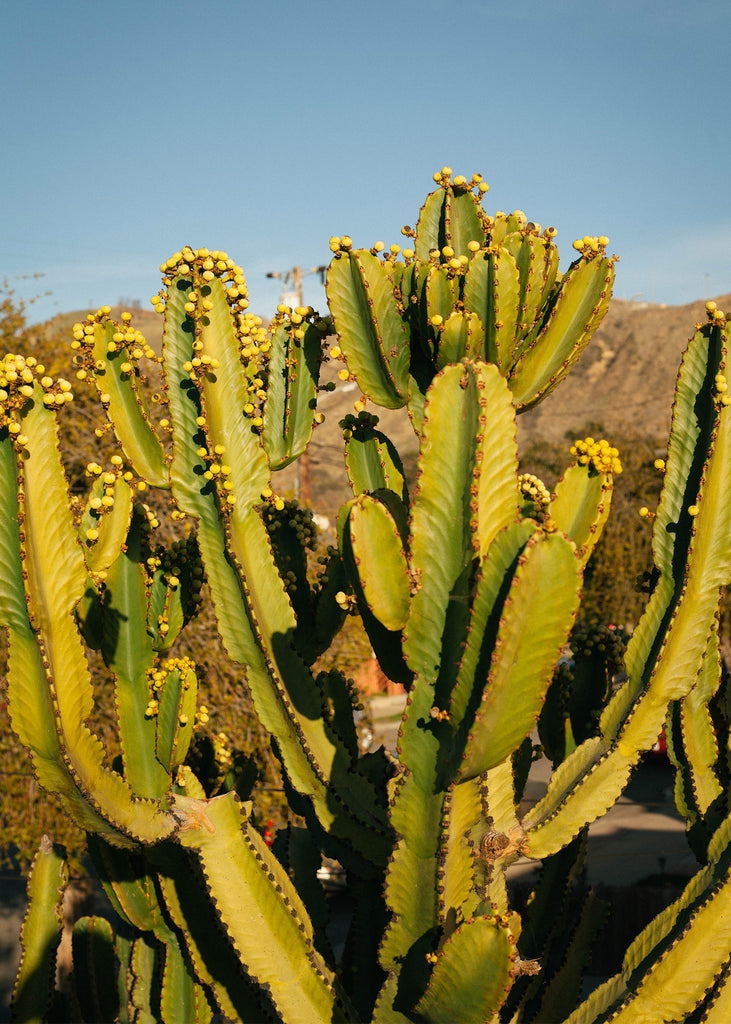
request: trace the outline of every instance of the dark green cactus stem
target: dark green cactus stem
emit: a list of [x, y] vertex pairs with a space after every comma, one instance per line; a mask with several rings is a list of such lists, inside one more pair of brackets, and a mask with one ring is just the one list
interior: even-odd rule
[[72, 941], [73, 961], [75, 966], [74, 983], [74, 998], [83, 1021], [90, 1023], [116, 1019], [119, 1011], [118, 994], [114, 987], [110, 987], [107, 980], [113, 973], [115, 965], [114, 938], [110, 924], [102, 917], [83, 917], [74, 924]]
[[86, 322], [74, 326], [74, 346], [79, 353], [77, 361], [84, 368], [78, 372], [95, 383], [102, 404], [106, 410], [127, 458], [139, 476], [155, 487], [168, 487], [168, 472], [163, 444], [151, 423], [144, 395], [138, 384], [139, 374], [138, 362], [143, 356], [154, 361], [155, 356], [143, 337], [126, 323], [122, 326], [108, 319], [109, 307], [103, 307], [96, 315], [90, 314]]
[[68, 879], [64, 849], [55, 845], [45, 834], [32, 866], [28, 882], [28, 907], [22, 927], [22, 955], [12, 995], [13, 1019], [22, 1022], [39, 1022], [45, 1019], [50, 1006], [55, 981], [56, 951], [61, 938], [61, 931], [63, 923], [61, 909], [63, 895]]
[[304, 451], [311, 437], [316, 410], [316, 399], [322, 353], [322, 339], [328, 328], [327, 322], [319, 319], [312, 323], [304, 318], [308, 315], [294, 311], [273, 325], [262, 433], [272, 470], [280, 469], [289, 464]]
[[344, 243], [329, 266], [327, 283], [329, 303], [341, 344], [346, 352], [351, 370], [356, 376], [363, 393], [385, 408], [399, 408], [406, 403], [408, 391], [409, 352], [407, 339], [398, 312], [390, 280], [381, 262], [371, 253], [361, 250], [353, 252]]

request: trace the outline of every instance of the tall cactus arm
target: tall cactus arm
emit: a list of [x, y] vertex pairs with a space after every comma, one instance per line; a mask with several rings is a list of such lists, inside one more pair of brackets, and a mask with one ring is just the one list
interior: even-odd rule
[[523, 411], [535, 405], [559, 384], [581, 353], [604, 316], [608, 307], [614, 275], [614, 263], [604, 256], [588, 253], [572, 265], [562, 279], [558, 293], [545, 325], [510, 370], [509, 380], [517, 409]]
[[571, 450], [577, 461], [567, 469], [557, 486], [549, 507], [548, 513], [558, 529], [565, 533], [575, 543], [582, 567], [586, 564], [600, 537], [611, 508], [613, 475], [622, 472], [617, 450], [604, 441], [597, 442], [589, 438], [575, 443]]
[[439, 331], [436, 361], [436, 369], [440, 370], [446, 365], [459, 362], [464, 359], [475, 360], [483, 358], [484, 338], [484, 328], [477, 314], [463, 311], [454, 311], [447, 318]]
[[[102, 473], [100, 466], [94, 465], [100, 471], [93, 483], [86, 506], [79, 522], [78, 532], [88, 571], [94, 574], [104, 573], [116, 559], [125, 543], [130, 525], [133, 505], [131, 488], [118, 471]], [[92, 544], [86, 544], [90, 530], [98, 533], [96, 541]]]
[[536, 226], [526, 223], [519, 231], [509, 233], [500, 244], [514, 256], [519, 275], [520, 298], [519, 303], [519, 314], [515, 322], [515, 346], [514, 357], [519, 356], [526, 342], [530, 341], [531, 333], [554, 283], [558, 268], [558, 253], [550, 229], [541, 236]]
[[312, 324], [296, 312], [287, 317], [278, 318], [273, 327], [268, 369], [267, 394], [264, 409], [262, 436], [272, 470], [281, 469], [289, 464], [304, 451], [312, 435], [321, 360], [322, 338], [328, 324], [321, 319]]
[[[685, 566], [689, 558], [691, 537], [697, 530], [697, 517], [691, 516], [688, 510], [697, 506], [699, 488], [720, 426], [728, 431], [723, 404], [717, 409], [714, 382], [725, 362], [726, 350], [724, 334], [719, 327], [707, 326], [695, 333], [682, 358], [677, 381], [664, 481], [653, 532], [653, 553], [660, 575], [650, 600], [627, 647], [625, 660], [629, 681], [613, 698], [603, 714], [604, 729], [615, 731], [646, 684], [662, 631], [685, 584]], [[713, 499], [720, 502], [719, 513], [729, 504], [720, 493]], [[721, 530], [721, 548], [727, 531]]]
[[[266, 456], [252, 421], [244, 413], [248, 392], [226, 296], [217, 281], [211, 281], [199, 336], [189, 302], [192, 280], [175, 277], [168, 289], [164, 349], [173, 432], [172, 488], [179, 506], [198, 521], [198, 538], [224, 643], [230, 656], [245, 667], [257, 710], [265, 727], [275, 735], [294, 789], [311, 797], [324, 828], [337, 828], [363, 850], [372, 847], [374, 859], [385, 860], [389, 844], [370, 782], [350, 769], [350, 756], [331, 731], [321, 715], [320, 694], [311, 673], [292, 646], [296, 624], [293, 609], [276, 566], [264, 523], [256, 506], [270, 479]], [[206, 479], [206, 462], [200, 451], [214, 451], [220, 446], [229, 462], [231, 489], [218, 493], [216, 479]], [[209, 361], [199, 389], [190, 375], [194, 338], [200, 338], [201, 352]]]
[[487, 190], [487, 185], [482, 183], [481, 175], [473, 175], [469, 181], [463, 176], [451, 177], [451, 168], [444, 168], [433, 176], [439, 185], [427, 198], [420, 212], [416, 230], [415, 252], [418, 260], [427, 260], [432, 249], [442, 249], [448, 245], [457, 257], [470, 255], [469, 243], [475, 241], [483, 245], [486, 235], [486, 221], [477, 197], [473, 192], [474, 188], [481, 197]]
[[[513, 584], [505, 602], [500, 625], [500, 644], [496, 646], [482, 700], [470, 729], [470, 735], [460, 769], [460, 777], [466, 780], [497, 766], [515, 749], [535, 724], [555, 665], [571, 628], [580, 598], [580, 574], [574, 546], [560, 534], [538, 535], [528, 542], [519, 560]], [[529, 646], [524, 642], [529, 623], [536, 623]]]
[[474, 844], [468, 839], [484, 822], [483, 789], [482, 779], [476, 778], [462, 784], [453, 785], [448, 791], [445, 802], [439, 848], [437, 875], [438, 913], [439, 921], [446, 935], [453, 931], [458, 921], [475, 917], [481, 902], [475, 875], [475, 855]]
[[464, 282], [464, 303], [466, 308], [479, 316], [485, 330], [484, 359], [497, 365], [503, 374], [507, 374], [513, 361], [515, 332], [515, 326], [519, 317], [520, 289], [519, 273], [514, 256], [508, 250], [495, 246], [491, 246], [474, 256], [466, 270]]
[[167, 844], [156, 852], [157, 884], [168, 915], [182, 937], [182, 942], [199, 984], [206, 987], [220, 1013], [234, 1020], [272, 1022], [279, 1020], [266, 992], [258, 988], [246, 973], [237, 953], [221, 929], [217, 913], [204, 887], [196, 883], [195, 854], [178, 846]]
[[399, 453], [386, 435], [377, 429], [378, 418], [361, 410], [358, 417], [345, 417], [341, 424], [344, 433], [346, 470], [354, 495], [385, 489], [391, 490], [405, 503], [408, 499], [405, 472]]
[[400, 408], [406, 403], [408, 391], [409, 357], [409, 343], [398, 310], [391, 282], [383, 265], [376, 256], [366, 250], [351, 251], [344, 248], [337, 251], [328, 269], [326, 289], [335, 327], [350, 370], [363, 393], [385, 408]]
[[[173, 820], [155, 803], [135, 799], [127, 783], [103, 763], [103, 746], [85, 724], [93, 705], [93, 692], [86, 659], [73, 611], [86, 586], [86, 567], [70, 514], [68, 490], [58, 451], [55, 418], [39, 384], [19, 410], [24, 449], [17, 465], [17, 486], [23, 495], [21, 557], [25, 577], [30, 621], [38, 636], [13, 630], [9, 698], [12, 719], [24, 743], [37, 752], [36, 761], [42, 761], [43, 782], [66, 797], [69, 813], [89, 826], [89, 807], [95, 820], [100, 814], [109, 822], [100, 826], [106, 834], [118, 833], [119, 841], [152, 841], [172, 831]], [[44, 724], [37, 719], [39, 713], [46, 717], [49, 736], [58, 735], [58, 742], [38, 736]], [[57, 718], [50, 706], [53, 697]]]
[[21, 959], [13, 990], [11, 1006], [14, 1020], [28, 1024], [37, 1024], [46, 1019], [54, 987], [56, 966], [56, 952], [61, 936], [62, 923], [61, 902], [68, 878], [64, 849], [54, 845], [48, 836], [44, 835], [32, 866], [28, 882], [29, 903], [21, 931]]
[[349, 530], [350, 542], [362, 592], [370, 611], [387, 630], [400, 631], [406, 622], [409, 608], [409, 580], [407, 559], [399, 529], [387, 506], [373, 497], [363, 495], [352, 503], [350, 511]]
[[[480, 688], [487, 675], [492, 654], [491, 642], [498, 624], [494, 619], [500, 612], [502, 596], [514, 574], [518, 559], [537, 526], [532, 520], [521, 520], [507, 525], [497, 536], [488, 550], [488, 555], [482, 562], [474, 582], [474, 597], [469, 609], [464, 642], [456, 666], [442, 661], [437, 687], [438, 693], [445, 689], [449, 694], [449, 719], [455, 729], [461, 726], [475, 692], [475, 679], [481, 678]], [[448, 681], [445, 687], [442, 682], [445, 677]], [[485, 635], [491, 625], [487, 640]]]
[[431, 263], [425, 281], [424, 294], [426, 318], [430, 324], [434, 324], [434, 319], [438, 317], [438, 323], [447, 320], [453, 312], [459, 295], [459, 281], [450, 266], [444, 263]]
[[717, 625], [709, 640], [702, 667], [695, 685], [687, 696], [680, 701], [677, 708], [683, 752], [682, 775], [691, 796], [694, 809], [693, 815], [705, 816], [711, 806], [724, 792], [714, 768], [718, 759], [719, 750], [708, 705], [718, 687], [721, 675], [721, 665], [718, 630]]
[[139, 796], [160, 799], [170, 786], [170, 773], [155, 755], [156, 733], [156, 718], [150, 713], [151, 689], [151, 673], [155, 663], [156, 655], [144, 612], [148, 600], [146, 575], [142, 562], [140, 517], [136, 516], [127, 539], [126, 551], [120, 555], [108, 571], [101, 613], [103, 628], [102, 654], [108, 667], [115, 673], [115, 698], [121, 747], [126, 779]]
[[117, 1020], [119, 1008], [118, 994], [114, 986], [109, 986], [108, 979], [113, 976], [115, 968], [114, 939], [109, 921], [100, 917], [83, 917], [75, 923], [72, 937], [73, 973], [72, 977], [75, 1000], [81, 1012], [81, 1019], [86, 1022]]
[[[497, 533], [517, 515], [516, 450], [508, 392], [496, 368], [483, 364], [457, 364], [446, 368], [435, 380], [428, 397], [417, 490], [412, 509], [410, 567], [414, 590], [406, 630], [410, 668], [432, 679], [440, 659], [441, 636], [452, 586], [474, 556], [483, 556]], [[494, 434], [502, 440], [494, 445], [487, 429], [489, 409], [490, 418], [509, 427]], [[448, 448], [439, 442], [444, 430], [452, 437]], [[437, 538], [447, 557], [436, 557]]]
[[[693, 491], [697, 504], [690, 507], [687, 493], [679, 517], [676, 544], [686, 544], [687, 557], [676, 553], [684, 567], [680, 580], [663, 575], [626, 651], [627, 682], [606, 708], [600, 722], [602, 738], [588, 741], [575, 751], [552, 778], [546, 798], [526, 818], [531, 850], [539, 857], [560, 847], [584, 817], [584, 823], [593, 820], [615, 801], [641, 751], [649, 749], [662, 728], [669, 702], [687, 696], [701, 671], [704, 650], [714, 626], [721, 588], [731, 577], [731, 433], [731, 416], [725, 403], [715, 403], [712, 390], [722, 352], [711, 329], [695, 337], [684, 360], [679, 388], [696, 377], [699, 396], [694, 413], [702, 417], [696, 448], [698, 490]], [[684, 424], [675, 425], [680, 411], [675, 412], [673, 430], [678, 438]], [[692, 371], [696, 364], [708, 366], [700, 375]], [[709, 430], [702, 425], [710, 419], [713, 427]], [[589, 817], [580, 812], [582, 804]]]
[[230, 793], [200, 805], [186, 798], [178, 798], [176, 809], [183, 823], [178, 837], [182, 845], [196, 852], [211, 896], [216, 904], [221, 923], [242, 960], [249, 975], [269, 990], [273, 1002], [285, 1022], [308, 1024], [315, 1020], [348, 1021], [349, 1013], [332, 972], [315, 949], [312, 927], [305, 909], [289, 877], [253, 827], [249, 825], [234, 794]]
[[420, 1018], [438, 1024], [450, 1024], [457, 1020], [469, 1024], [477, 1024], [493, 1018], [503, 1004], [511, 986], [516, 956], [512, 935], [499, 919], [494, 917], [480, 917], [467, 920], [458, 927], [435, 955], [436, 962], [425, 993], [416, 1005], [416, 1012]]
[[[409, 664], [417, 676], [408, 698], [398, 742], [399, 758], [409, 771], [400, 780], [393, 795], [391, 821], [399, 836], [386, 878], [386, 897], [394, 916], [380, 951], [381, 965], [392, 972], [405, 956], [398, 983], [413, 1002], [421, 996], [428, 979], [422, 956], [430, 950], [434, 929], [438, 927], [438, 907], [435, 893], [438, 849], [444, 818], [444, 795], [436, 781], [442, 771], [442, 743], [450, 744], [450, 729], [432, 718], [443, 636], [451, 598], [460, 586], [482, 547], [488, 548], [493, 537], [517, 516], [516, 454], [511, 428], [514, 422], [509, 393], [496, 368], [481, 364], [458, 364], [446, 368], [433, 382], [428, 395], [417, 490], [412, 508], [409, 570], [414, 591], [404, 632], [404, 646]], [[503, 444], [490, 449], [485, 431], [488, 407], [500, 423], [507, 420], [507, 437]], [[437, 536], [447, 541], [447, 557], [435, 558]], [[451, 432], [452, 445], [448, 451], [438, 442], [443, 430]]]
[[137, 363], [144, 355], [152, 359], [156, 358], [143, 338], [127, 324], [120, 326], [109, 319], [107, 308], [89, 316], [86, 323], [74, 325], [74, 345], [79, 351], [79, 359], [84, 367], [80, 372], [95, 383], [99, 396], [125, 454], [139, 476], [155, 487], [169, 488], [169, 477], [164, 447], [150, 419], [145, 398], [137, 382], [140, 373]]
[[716, 405], [720, 392], [716, 391], [717, 380], [725, 381], [724, 366], [727, 354], [725, 331], [719, 325], [707, 324], [696, 331], [682, 357], [674, 397], [672, 425], [663, 475], [663, 487], [654, 522], [652, 542], [655, 564], [663, 575], [674, 575], [675, 566], [685, 555], [684, 547], [688, 544], [691, 524], [687, 512], [688, 507], [695, 504], [704, 464], [713, 441], [712, 436], [716, 427]]

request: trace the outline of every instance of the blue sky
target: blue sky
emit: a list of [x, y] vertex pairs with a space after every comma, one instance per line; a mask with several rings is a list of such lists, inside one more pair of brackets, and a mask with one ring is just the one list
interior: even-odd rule
[[[265, 273], [328, 262], [330, 235], [349, 233], [357, 246], [401, 241], [400, 226], [415, 223], [435, 170], [446, 164], [467, 177], [479, 170], [491, 186], [484, 203], [487, 213], [518, 208], [543, 225], [554, 225], [565, 266], [575, 236], [606, 234], [619, 258], [615, 295], [678, 304], [731, 291], [731, 59], [731, 7], [726, 0], [553, 0], [461, 0], [206, 0], [125, 0], [20, 0], [4, 4], [0, 45], [4, 152], [0, 167], [0, 280], [6, 276], [21, 296], [50, 291], [33, 306], [33, 319], [131, 298], [147, 303], [159, 286], [159, 262], [185, 244], [225, 250], [245, 268], [253, 310], [268, 316], [279, 301], [279, 285]], [[314, 275], [306, 280], [305, 300], [323, 311], [323, 293]], [[36, 272], [45, 275], [39, 282], [17, 279]]]

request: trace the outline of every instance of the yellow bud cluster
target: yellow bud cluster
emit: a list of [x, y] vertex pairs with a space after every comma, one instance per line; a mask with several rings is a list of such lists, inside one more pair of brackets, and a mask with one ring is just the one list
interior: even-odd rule
[[573, 248], [586, 258], [591, 258], [598, 255], [605, 255], [606, 246], [610, 243], [607, 236], [585, 236], [581, 239], [576, 239], [572, 244]]
[[[235, 314], [242, 313], [248, 306], [248, 292], [243, 271], [225, 252], [204, 248], [194, 249], [186, 245], [181, 251], [175, 253], [160, 265], [165, 288], [177, 277], [193, 279], [193, 290], [188, 296], [188, 303], [185, 307], [187, 313], [197, 312], [202, 317], [210, 307], [205, 306], [210, 292], [210, 282], [217, 278], [225, 283], [227, 300]], [[162, 313], [165, 307], [165, 292], [162, 291], [149, 300], [157, 312]]]
[[114, 508], [117, 480], [122, 479], [129, 484], [133, 480], [133, 474], [129, 471], [123, 473], [123, 461], [120, 455], [113, 455], [110, 460], [114, 469], [104, 472], [103, 467], [95, 462], [87, 463], [85, 474], [93, 481], [92, 493], [88, 500], [84, 514], [87, 525], [85, 531], [85, 536], [88, 543], [93, 544], [98, 540], [99, 534], [98, 526], [100, 519]]
[[457, 175], [452, 178], [452, 169], [448, 166], [443, 166], [441, 170], [434, 173], [433, 180], [439, 185], [446, 189], [450, 187], [464, 191], [475, 189], [480, 196], [484, 195], [488, 191], [489, 187], [483, 180], [483, 175], [474, 173], [469, 180], [463, 175]]
[[714, 376], [714, 392], [719, 401], [722, 406], [728, 406], [731, 402], [731, 397], [728, 392], [728, 383], [725, 374], [719, 373]]
[[[161, 362], [141, 333], [131, 325], [131, 313], [125, 312], [121, 313], [122, 325], [118, 324], [109, 318], [110, 306], [103, 306], [94, 313], [89, 313], [85, 321], [74, 324], [72, 330], [73, 338], [71, 346], [75, 353], [73, 361], [77, 368], [76, 380], [96, 383], [102, 405], [106, 408], [112, 399], [104, 387], [104, 380], [111, 364], [120, 358], [119, 369], [123, 379], [141, 377], [140, 371], [137, 364], [143, 357], [152, 362]], [[105, 358], [96, 358], [95, 344], [100, 332], [102, 342], [105, 338]], [[95, 432], [100, 437], [104, 428], [97, 428]]]
[[232, 762], [232, 755], [229, 738], [225, 732], [219, 732], [213, 738], [213, 750], [214, 758], [220, 768], [226, 770]]
[[[147, 674], [149, 690], [149, 697], [145, 712], [145, 716], [149, 718], [157, 716], [159, 709], [159, 694], [169, 676], [172, 672], [177, 671], [183, 683], [183, 691], [188, 690], [191, 685], [190, 672], [195, 669], [195, 664], [189, 657], [185, 656], [181, 658], [171, 658], [154, 667], [148, 669]], [[182, 726], [187, 724], [187, 716], [181, 715], [178, 722]]]
[[618, 450], [610, 445], [606, 440], [596, 441], [592, 436], [585, 439], [576, 441], [570, 450], [571, 454], [576, 457], [578, 464], [587, 465], [596, 472], [601, 473], [619, 475], [622, 471]]
[[720, 325], [726, 322], [726, 315], [723, 311], [719, 309], [714, 301], [708, 301], [705, 305], [706, 314], [709, 322]]
[[525, 499], [535, 504], [539, 510], [545, 510], [551, 502], [551, 495], [548, 489], [540, 478], [530, 473], [519, 474], [518, 480], [521, 496]]
[[16, 444], [20, 449], [24, 449], [29, 440], [23, 432], [19, 419], [23, 408], [32, 398], [40, 399], [46, 408], [57, 410], [73, 400], [73, 394], [70, 383], [63, 378], [54, 379], [46, 374], [44, 365], [31, 356], [26, 357], [8, 353], [0, 361], [0, 427], [5, 427], [14, 439]]

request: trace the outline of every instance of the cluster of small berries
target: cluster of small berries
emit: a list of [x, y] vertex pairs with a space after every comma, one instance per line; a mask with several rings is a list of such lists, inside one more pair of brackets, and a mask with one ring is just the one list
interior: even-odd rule
[[593, 470], [598, 473], [618, 475], [622, 472], [622, 468], [617, 448], [613, 447], [604, 439], [597, 441], [591, 436], [585, 439], [576, 441], [570, 448], [571, 455], [575, 456], [579, 464], [587, 465]]
[[323, 715], [329, 723], [337, 727], [335, 711], [338, 703], [337, 696], [345, 692], [354, 711], [362, 711], [364, 707], [361, 696], [354, 679], [345, 676], [343, 672], [336, 668], [320, 671], [315, 677], [315, 681], [320, 691], [322, 697]]
[[518, 482], [521, 499], [529, 508], [524, 508], [524, 514], [528, 514], [532, 517], [542, 518], [547, 512], [551, 499], [551, 493], [542, 481], [535, 475], [528, 473], [519, 474]]
[[71, 348], [75, 351], [73, 362], [77, 367], [76, 376], [79, 381], [95, 382], [98, 388], [102, 405], [107, 406], [110, 401], [110, 395], [104, 391], [103, 380], [109, 368], [109, 360], [119, 357], [123, 359], [118, 368], [123, 378], [136, 378], [140, 376], [138, 361], [143, 358], [153, 362], [160, 361], [141, 333], [131, 325], [131, 315], [128, 311], [121, 314], [122, 325], [110, 319], [111, 307], [105, 306], [93, 313], [89, 313], [85, 321], [73, 324]]
[[605, 660], [608, 672], [613, 675], [622, 670], [624, 666], [624, 653], [627, 642], [627, 637], [624, 631], [614, 626], [596, 622], [591, 623], [579, 622], [572, 631], [569, 643], [573, 654], [575, 658], [583, 657], [588, 658], [595, 654], [601, 655]]
[[450, 187], [465, 191], [475, 189], [480, 196], [484, 195], [489, 189], [488, 184], [483, 181], [483, 176], [477, 173], [473, 174], [469, 180], [464, 175], [457, 175], [452, 178], [452, 169], [445, 165], [441, 170], [434, 173], [433, 180], [439, 185], [446, 189]]
[[716, 302], [712, 301], [705, 302], [706, 315], [711, 323], [722, 324], [726, 322], [726, 314], [718, 308]]
[[312, 511], [299, 505], [296, 500], [278, 498], [272, 494], [261, 507], [262, 517], [271, 541], [276, 564], [288, 592], [293, 594], [297, 588], [297, 575], [293, 568], [293, 557], [291, 551], [303, 552], [314, 549], [317, 538], [317, 530]]
[[226, 287], [227, 300], [235, 314], [243, 314], [248, 306], [248, 292], [243, 271], [225, 252], [209, 250], [205, 248], [195, 249], [185, 245], [182, 250], [175, 253], [159, 266], [163, 277], [163, 287], [157, 295], [151, 297], [151, 303], [158, 313], [164, 312], [167, 286], [177, 278], [192, 278], [193, 290], [187, 294], [185, 309], [189, 314], [197, 313], [202, 317], [213, 307], [210, 298], [210, 283], [215, 279], [221, 280]]
[[82, 528], [86, 543], [93, 546], [99, 538], [99, 523], [103, 516], [111, 512], [115, 505], [117, 483], [121, 479], [129, 485], [134, 479], [132, 471], [123, 472], [123, 458], [115, 453], [110, 460], [113, 469], [105, 471], [101, 465], [95, 462], [87, 463], [85, 474], [92, 482], [92, 488], [82, 518]]
[[41, 389], [43, 406], [50, 409], [58, 409], [73, 400], [71, 384], [63, 378], [52, 378], [45, 373], [45, 367], [32, 356], [26, 357], [14, 354], [6, 354], [0, 362], [0, 427], [6, 428], [18, 447], [23, 449], [28, 442], [28, 438], [23, 434], [19, 416], [20, 411], [28, 401], [37, 396], [36, 387]]
[[353, 437], [361, 438], [376, 428], [379, 422], [379, 417], [366, 411], [361, 409], [356, 416], [349, 414], [339, 421], [339, 426], [343, 432], [344, 439], [348, 440]]
[[[195, 678], [195, 664], [189, 657], [169, 659], [163, 662], [159, 666], [148, 669], [147, 673], [150, 690], [150, 696], [145, 711], [145, 716], [149, 718], [156, 716], [159, 712], [160, 692], [172, 673], [177, 673], [182, 682], [184, 692], [189, 689]], [[188, 717], [181, 713], [178, 720], [181, 727], [188, 725]]]
[[174, 591], [181, 590], [181, 601], [185, 618], [190, 619], [200, 607], [202, 600], [201, 593], [205, 577], [205, 571], [195, 533], [175, 540], [170, 547], [156, 546], [145, 560], [146, 568], [152, 578], [161, 572], [166, 586]]
[[[607, 236], [587, 236], [573, 241], [572, 246], [578, 252], [585, 258], [590, 259], [597, 256], [606, 256], [606, 246], [610, 243]], [[611, 260], [616, 261], [619, 257], [613, 256]]]

